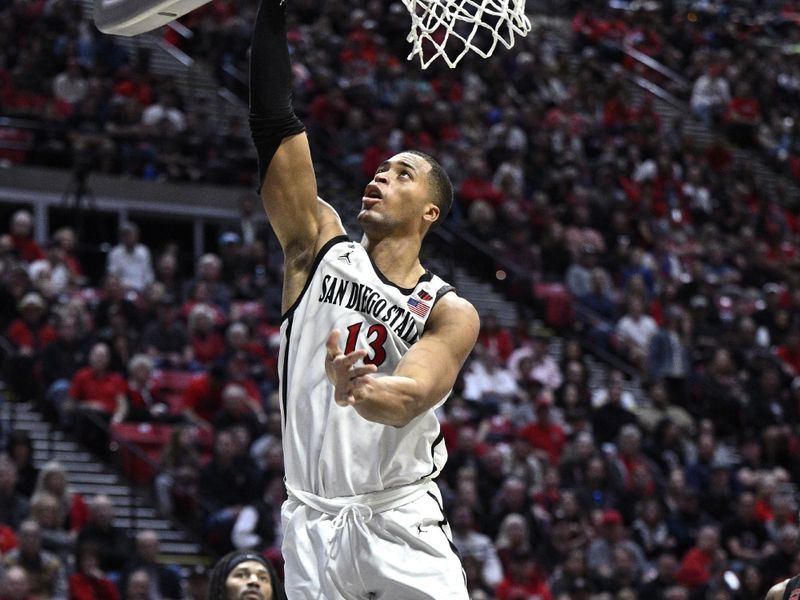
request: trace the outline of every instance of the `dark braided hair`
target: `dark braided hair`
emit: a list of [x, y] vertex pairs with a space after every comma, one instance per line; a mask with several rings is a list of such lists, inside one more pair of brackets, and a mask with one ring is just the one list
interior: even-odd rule
[[265, 557], [252, 551], [244, 550], [236, 550], [225, 555], [214, 565], [209, 581], [208, 596], [209, 600], [228, 600], [225, 586], [227, 578], [236, 566], [243, 562], [250, 561], [256, 561], [265, 566], [270, 575], [272, 587], [272, 600], [287, 600], [283, 584], [273, 566]]

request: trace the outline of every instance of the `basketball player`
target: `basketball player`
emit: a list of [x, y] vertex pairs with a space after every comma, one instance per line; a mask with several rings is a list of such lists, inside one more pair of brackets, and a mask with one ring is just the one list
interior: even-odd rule
[[766, 600], [796, 600], [800, 599], [800, 575], [796, 575], [796, 576], [773, 586], [768, 592], [766, 596]]
[[425, 234], [445, 217], [452, 201], [452, 185], [440, 166], [431, 157], [409, 150], [384, 161], [365, 190], [357, 218], [365, 233], [360, 243], [348, 239], [336, 211], [318, 197], [307, 137], [291, 105], [291, 71], [286, 38], [285, 7], [277, 0], [262, 0], [256, 23], [251, 54], [251, 129], [259, 157], [262, 201], [285, 255], [280, 361], [283, 440], [288, 498], [282, 511], [287, 596], [294, 599], [466, 600], [467, 594], [461, 564], [453, 548], [434, 478], [444, 466], [446, 452], [434, 409], [444, 401], [477, 338], [479, 322], [475, 308], [454, 293], [452, 287], [420, 266], [419, 251]]

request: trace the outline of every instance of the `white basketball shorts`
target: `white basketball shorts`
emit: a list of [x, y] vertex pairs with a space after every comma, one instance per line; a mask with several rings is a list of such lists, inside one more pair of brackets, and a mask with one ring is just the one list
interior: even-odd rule
[[282, 549], [285, 561], [285, 586], [289, 600], [468, 600], [465, 578], [459, 557], [451, 541], [450, 529], [443, 514], [441, 496], [435, 483], [428, 481], [424, 494], [397, 508], [375, 513], [362, 503], [336, 514], [316, 510], [291, 495], [282, 508], [284, 537]]

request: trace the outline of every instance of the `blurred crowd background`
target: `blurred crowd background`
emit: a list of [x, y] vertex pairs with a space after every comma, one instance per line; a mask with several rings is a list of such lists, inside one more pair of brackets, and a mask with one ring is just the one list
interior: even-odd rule
[[[331, 198], [343, 214], [355, 211], [355, 200], [382, 160], [407, 147], [435, 155], [455, 181], [458, 203], [445, 230], [484, 249], [500, 268], [519, 315], [513, 327], [483, 313], [480, 341], [440, 416], [450, 458], [439, 482], [473, 599], [754, 599], [799, 570], [797, 489], [800, 473], [800, 266], [797, 180], [800, 175], [800, 7], [796, 1], [565, 2], [537, 20], [529, 37], [489, 60], [468, 59], [456, 70], [406, 63], [408, 16], [400, 3], [295, 1], [290, 8], [295, 108], [308, 127], [320, 176], [340, 197]], [[254, 195], [244, 194], [238, 220], [225, 224], [213, 250], [187, 266], [174, 240], [144, 246], [134, 218], [109, 240], [101, 269], [85, 268], [82, 239], [71, 227], [54, 230], [45, 246], [32, 240], [33, 216], [23, 209], [12, 214], [0, 239], [0, 320], [6, 401], [33, 399], [59, 427], [75, 433], [101, 459], [109, 457], [109, 435], [129, 422], [171, 425], [151, 488], [159, 511], [199, 533], [213, 555], [238, 547], [262, 551], [280, 567], [282, 467], [276, 369], [281, 283], [280, 252]], [[71, 0], [0, 1], [0, 106], [4, 140], [27, 143], [0, 148], [4, 163], [81, 169], [129, 178], [255, 187], [255, 164], [245, 120], [233, 117], [217, 128], [203, 103], [188, 103], [175, 81], [154, 75], [146, 52], [128, 53], [114, 38], [97, 33], [82, 2]], [[185, 574], [158, 563], [157, 534], [110, 530], [108, 498], [71, 496], [63, 468], [31, 466], [30, 439], [7, 432], [7, 454], [0, 458], [1, 598], [202, 598], [203, 572]], [[182, 19], [190, 38], [165, 29], [164, 40], [205, 65], [233, 93], [246, 94], [236, 73], [245, 73], [256, 0], [215, 1]], [[664, 113], [655, 95], [632, 92], [631, 77], [644, 78], [687, 108], [677, 115]], [[773, 174], [776, 185], [761, 185], [755, 164]], [[705, 142], [687, 133], [687, 122], [705, 128]], [[14, 120], [45, 124], [33, 129], [14, 125]]]

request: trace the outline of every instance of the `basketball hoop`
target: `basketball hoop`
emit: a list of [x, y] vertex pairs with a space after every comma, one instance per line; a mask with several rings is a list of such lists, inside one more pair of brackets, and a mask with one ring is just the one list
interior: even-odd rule
[[422, 69], [426, 69], [434, 60], [440, 57], [452, 68], [471, 50], [484, 58], [491, 56], [499, 42], [509, 50], [515, 43], [515, 35], [525, 36], [531, 31], [531, 24], [525, 13], [525, 0], [402, 0], [412, 17], [412, 27], [407, 39], [413, 45], [408, 61], [418, 55]]
[[97, 28], [105, 33], [127, 36], [132, 36], [153, 30], [166, 24], [205, 4], [211, 0], [94, 0], [94, 18]]
[[[421, 68], [425, 69], [440, 56], [452, 69], [470, 50], [485, 58], [490, 57], [499, 43], [509, 49], [515, 44], [515, 35], [524, 36], [530, 32], [531, 24], [525, 13], [525, 0], [402, 0], [411, 15], [412, 27], [407, 39], [413, 45], [408, 60], [419, 56]], [[94, 0], [94, 17], [97, 28], [104, 33], [132, 36], [158, 28], [205, 4], [211, 0]]]

